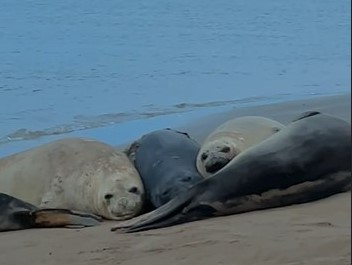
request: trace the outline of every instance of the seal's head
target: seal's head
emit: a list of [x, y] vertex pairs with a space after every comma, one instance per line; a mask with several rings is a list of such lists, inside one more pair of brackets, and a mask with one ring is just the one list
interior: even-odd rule
[[120, 174], [114, 174], [116, 176], [108, 178], [100, 188], [98, 197], [97, 212], [104, 218], [114, 220], [122, 220], [129, 219], [139, 214], [142, 209], [144, 197], [144, 190], [141, 182], [134, 178], [128, 178], [128, 175], [124, 175], [122, 179]]
[[203, 146], [200, 151], [198, 155], [198, 164], [197, 166], [200, 172], [204, 172], [206, 175], [213, 174], [222, 168], [226, 165], [236, 156], [240, 153], [240, 149], [238, 145], [231, 139], [221, 139], [212, 141]]
[[141, 179], [137, 171], [129, 160], [126, 155], [119, 153], [112, 156], [108, 162], [105, 161], [97, 165], [94, 171], [94, 186], [96, 197], [95, 195], [94, 202], [95, 214], [102, 216], [104, 218], [114, 220], [123, 220], [131, 218], [139, 214], [142, 210], [144, 199], [144, 187]]

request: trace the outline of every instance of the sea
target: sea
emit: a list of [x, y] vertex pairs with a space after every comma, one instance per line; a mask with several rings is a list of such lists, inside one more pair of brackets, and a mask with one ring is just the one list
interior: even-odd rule
[[150, 131], [162, 128], [178, 126], [199, 118], [205, 118], [210, 114], [230, 109], [328, 95], [349, 93], [351, 89], [351, 1], [343, 0], [200, 0], [158, 0], [142, 1], [62, 0], [58, 1], [38, 0], [0, 0], [0, 156], [6, 156], [54, 140], [69, 137], [85, 137], [94, 138], [113, 145], [119, 145], [133, 140]]

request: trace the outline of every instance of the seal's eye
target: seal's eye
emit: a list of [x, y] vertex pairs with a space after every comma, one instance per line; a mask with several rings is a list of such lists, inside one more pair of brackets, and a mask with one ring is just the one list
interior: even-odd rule
[[230, 151], [230, 147], [226, 146], [224, 147], [219, 151], [225, 153], [231, 152]]
[[136, 194], [138, 192], [138, 188], [137, 187], [133, 187], [129, 189], [128, 192]]
[[109, 200], [114, 196], [111, 194], [106, 194], [104, 197], [104, 199]]
[[190, 176], [186, 176], [182, 178], [181, 181], [183, 182], [187, 182], [191, 181], [191, 177]]
[[202, 161], [203, 160], [207, 159], [208, 155], [205, 153], [204, 152], [201, 156]]
[[162, 191], [162, 196], [165, 197], [169, 195], [169, 191], [168, 190], [163, 192]]

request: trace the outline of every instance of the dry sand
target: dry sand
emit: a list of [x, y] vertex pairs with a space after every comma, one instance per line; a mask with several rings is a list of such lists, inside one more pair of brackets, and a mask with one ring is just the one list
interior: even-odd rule
[[[316, 202], [231, 216], [216, 218], [184, 224], [167, 228], [132, 234], [123, 234], [109, 231], [115, 222], [107, 222], [98, 227], [81, 229], [38, 229], [0, 233], [0, 265], [12, 265], [31, 264], [35, 265], [52, 264], [98, 264], [111, 265], [115, 264], [146, 265], [199, 264], [203, 265], [228, 264], [252, 265], [257, 264], [281, 264], [338, 265], [351, 264], [351, 193], [344, 193]], [[212, 129], [224, 120], [238, 115], [264, 115], [286, 123], [295, 115], [309, 109], [320, 110], [350, 120], [351, 114], [350, 95], [262, 106], [237, 110], [211, 116], [205, 121], [198, 121], [187, 127], [187, 131], [200, 140]]]

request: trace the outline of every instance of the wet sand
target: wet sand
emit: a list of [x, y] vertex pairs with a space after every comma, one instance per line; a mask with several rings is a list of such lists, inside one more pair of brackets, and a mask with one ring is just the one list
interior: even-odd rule
[[[43, 264], [70, 264], [74, 265], [83, 264], [125, 265], [198, 264], [204, 265], [223, 264], [276, 264], [343, 265], [351, 264], [351, 192], [330, 197], [316, 202], [231, 216], [214, 218], [161, 229], [131, 234], [124, 234], [109, 231], [116, 222], [106, 222], [99, 227], [80, 229], [38, 229], [0, 233], [0, 265]], [[312, 100], [298, 101], [240, 109], [214, 115], [181, 128], [187, 131], [200, 141], [217, 125], [229, 118], [244, 115], [261, 115], [276, 119], [281, 122], [286, 123], [300, 113], [307, 110], [318, 110], [350, 120], [351, 112], [350, 95], [327, 97]]]

